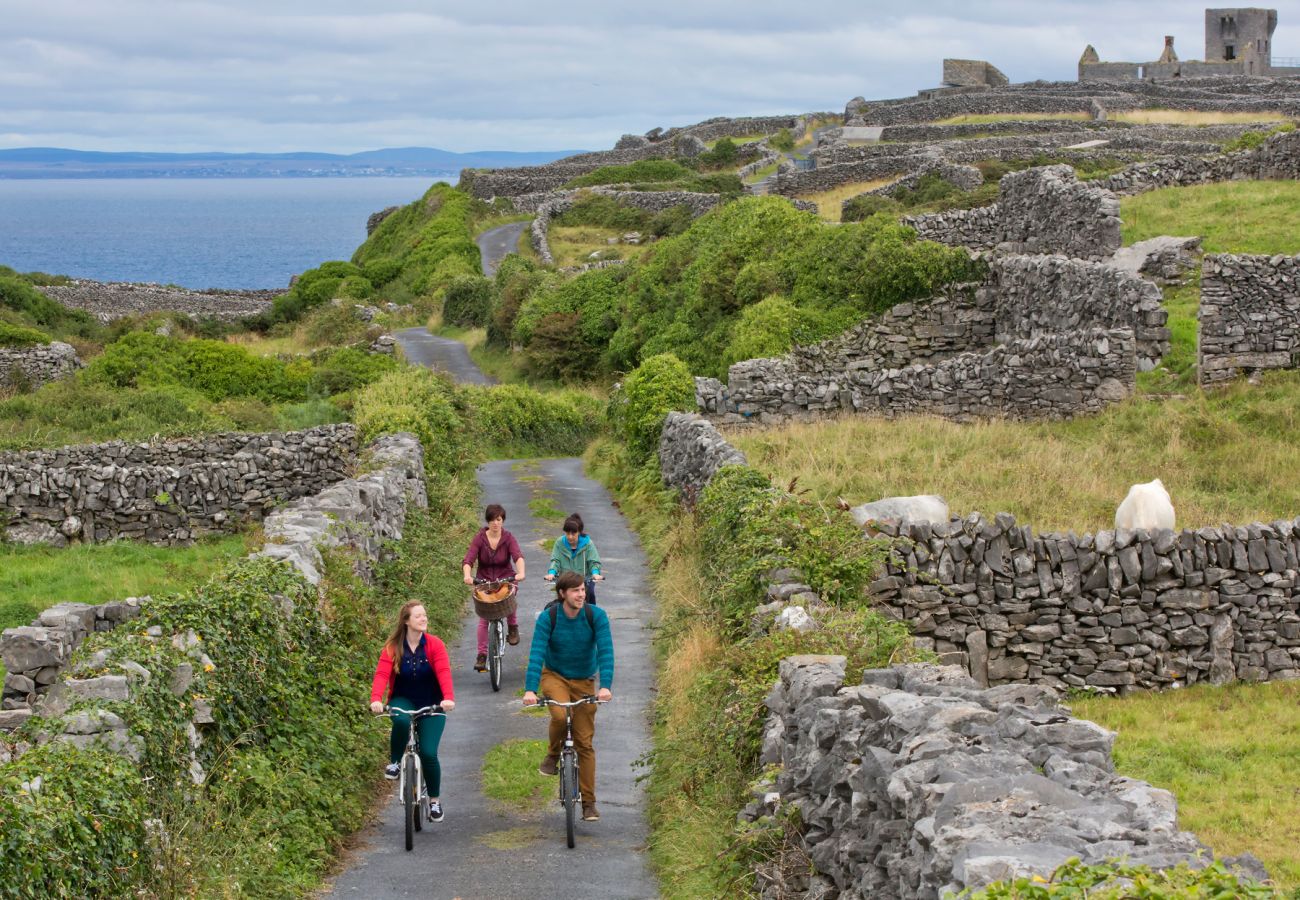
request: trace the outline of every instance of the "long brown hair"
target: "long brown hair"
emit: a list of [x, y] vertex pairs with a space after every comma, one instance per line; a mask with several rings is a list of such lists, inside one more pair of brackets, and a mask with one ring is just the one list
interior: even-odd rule
[[415, 607], [424, 605], [420, 600], [408, 600], [400, 609], [396, 624], [384, 646], [390, 657], [394, 673], [399, 670], [402, 657], [401, 645], [405, 637], [406, 628], [412, 611]]

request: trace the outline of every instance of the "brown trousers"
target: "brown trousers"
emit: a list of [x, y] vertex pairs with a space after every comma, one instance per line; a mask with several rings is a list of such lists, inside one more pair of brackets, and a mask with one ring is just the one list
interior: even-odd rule
[[[579, 785], [584, 805], [595, 804], [596, 759], [592, 741], [594, 736], [596, 705], [583, 705], [573, 708], [572, 732], [579, 765]], [[560, 702], [570, 702], [595, 694], [595, 678], [579, 680], [568, 679], [551, 670], [544, 668], [539, 683], [540, 693], [550, 699]], [[564, 709], [548, 707], [551, 718], [549, 726], [549, 755], [558, 760], [566, 734]]]

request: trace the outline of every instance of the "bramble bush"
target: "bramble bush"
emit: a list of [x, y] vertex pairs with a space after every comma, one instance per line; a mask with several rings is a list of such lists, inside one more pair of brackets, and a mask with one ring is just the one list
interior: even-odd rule
[[1282, 900], [1282, 894], [1274, 888], [1251, 882], [1242, 883], [1218, 861], [1200, 869], [1192, 869], [1184, 863], [1172, 868], [1159, 870], [1117, 862], [1103, 865], [1085, 865], [1079, 858], [1072, 858], [1055, 870], [1050, 879], [1036, 876], [996, 882], [979, 891], [962, 893], [959, 897], [971, 900], [1128, 900], [1272, 900]]
[[[379, 295], [386, 301], [405, 303], [429, 294], [450, 283], [458, 275], [480, 275], [480, 254], [471, 230], [474, 200], [443, 182], [434, 185], [418, 200], [401, 208], [384, 219], [353, 255], [352, 260], [364, 272], [369, 266], [380, 265], [383, 288]], [[396, 272], [392, 270], [394, 260], [398, 266]]]
[[595, 271], [586, 276], [564, 281], [548, 281], [524, 302], [515, 319], [512, 340], [525, 347], [525, 362], [530, 374], [539, 378], [562, 379], [589, 378], [600, 369], [603, 349], [618, 326], [618, 316], [627, 273], [623, 266]]
[[465, 327], [481, 327], [487, 324], [491, 310], [493, 298], [493, 282], [480, 275], [461, 275], [454, 278], [445, 289], [443, 304], [443, 323]]
[[469, 408], [480, 456], [490, 451], [492, 456], [563, 456], [580, 454], [590, 441], [603, 428], [603, 403], [589, 394], [571, 390], [543, 392], [515, 385], [465, 386], [460, 389]]
[[516, 320], [522, 305], [528, 297], [539, 290], [552, 276], [524, 257], [512, 254], [506, 257], [498, 267], [494, 280], [494, 293], [485, 336], [486, 345], [494, 347], [505, 347], [509, 345]]
[[467, 406], [449, 376], [419, 367], [406, 367], [390, 373], [358, 393], [353, 404], [353, 420], [358, 429], [360, 443], [364, 445], [384, 434], [409, 431], [419, 438], [424, 448], [426, 473], [433, 480], [441, 474], [463, 472], [470, 464], [473, 449], [468, 427]]
[[611, 403], [611, 417], [635, 460], [648, 461], [656, 452], [664, 421], [670, 411], [690, 410], [695, 408], [695, 385], [691, 373], [679, 359], [671, 354], [661, 354], [646, 360], [626, 377], [619, 395]]
[[0, 320], [0, 347], [21, 348], [42, 345], [48, 345], [52, 339], [48, 334], [36, 329], [20, 325], [13, 324]]

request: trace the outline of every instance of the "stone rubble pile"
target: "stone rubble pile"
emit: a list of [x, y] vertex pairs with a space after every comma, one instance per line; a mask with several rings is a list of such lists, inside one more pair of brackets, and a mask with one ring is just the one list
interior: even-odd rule
[[26, 347], [0, 347], [0, 388], [15, 386], [34, 391], [46, 383], [70, 377], [84, 365], [71, 345], [60, 341], [53, 341], [49, 344]]
[[356, 460], [356, 426], [345, 423], [286, 433], [252, 434], [233, 433], [136, 444], [120, 442], [0, 454], [0, 511], [5, 514], [4, 538], [13, 542], [64, 544], [70, 540], [100, 542], [120, 537], [144, 539], [154, 543], [185, 543], [207, 532], [229, 530], [244, 520], [259, 520], [274, 504], [308, 494], [345, 477]]
[[[769, 712], [760, 761], [781, 766], [773, 780], [759, 785], [740, 819], [751, 822], [791, 807], [799, 811], [802, 847], [817, 874], [758, 870], [758, 890], [764, 898], [908, 900], [938, 898], [1018, 876], [1048, 876], [1072, 856], [1092, 865], [1117, 858], [1162, 869], [1184, 862], [1199, 869], [1213, 858], [1191, 833], [1178, 831], [1174, 796], [1143, 782], [1115, 775], [1111, 752], [1114, 734], [1090, 722], [1075, 719], [1044, 689], [1016, 684], [983, 690], [956, 668], [908, 664], [846, 675], [844, 656], [794, 656], [781, 661], [779, 679], [766, 701]], [[1256, 876], [1263, 874], [1258, 862], [1249, 857], [1235, 864]]]

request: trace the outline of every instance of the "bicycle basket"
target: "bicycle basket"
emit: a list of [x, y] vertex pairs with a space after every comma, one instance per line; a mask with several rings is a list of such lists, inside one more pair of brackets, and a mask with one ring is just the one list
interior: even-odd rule
[[517, 593], [517, 585], [510, 582], [497, 586], [489, 591], [483, 588], [487, 586], [475, 587], [473, 594], [473, 601], [476, 614], [482, 618], [489, 620], [495, 620], [504, 618], [515, 613], [517, 609], [516, 597]]

